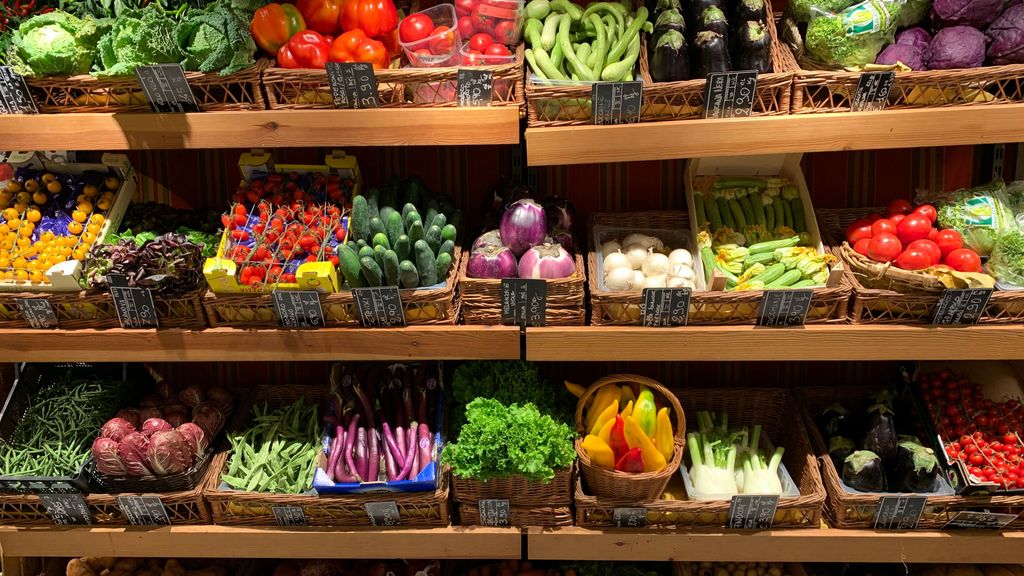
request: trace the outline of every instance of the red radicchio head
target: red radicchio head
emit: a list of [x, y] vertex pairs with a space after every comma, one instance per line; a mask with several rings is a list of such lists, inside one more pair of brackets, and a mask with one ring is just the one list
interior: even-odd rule
[[225, 416], [219, 407], [212, 403], [207, 402], [199, 405], [193, 410], [192, 421], [203, 429], [207, 436], [212, 437], [222, 428], [225, 422]]
[[205, 398], [202, 388], [196, 385], [190, 385], [180, 391], [178, 397], [183, 404], [194, 408], [203, 402]]
[[119, 442], [126, 436], [131, 433], [136, 431], [135, 426], [129, 421], [123, 418], [116, 417], [107, 421], [102, 427], [99, 435], [104, 438], [111, 439], [115, 442]]
[[188, 422], [176, 428], [177, 432], [181, 435], [188, 444], [193, 453], [199, 458], [205, 453], [208, 446], [208, 437], [202, 428], [194, 423]]
[[165, 431], [173, 429], [174, 427], [166, 421], [161, 418], [150, 418], [144, 422], [141, 428], [141, 432], [147, 436], [150, 436], [157, 432]]
[[121, 409], [116, 413], [115, 418], [120, 418], [129, 422], [136, 430], [144, 420], [140, 418], [140, 411], [137, 409], [131, 408], [129, 409]]
[[195, 455], [191, 450], [188, 442], [175, 430], [156, 432], [150, 439], [148, 455], [151, 467], [156, 474], [162, 475], [185, 472], [192, 464]]
[[123, 476], [127, 475], [127, 470], [124, 464], [118, 455], [118, 442], [108, 437], [99, 437], [94, 442], [92, 446], [92, 455], [95, 461], [96, 469], [99, 473], [114, 476]]
[[126, 468], [128, 476], [147, 476], [153, 474], [150, 470], [148, 461], [149, 439], [142, 432], [134, 432], [129, 434], [118, 444], [117, 453]]

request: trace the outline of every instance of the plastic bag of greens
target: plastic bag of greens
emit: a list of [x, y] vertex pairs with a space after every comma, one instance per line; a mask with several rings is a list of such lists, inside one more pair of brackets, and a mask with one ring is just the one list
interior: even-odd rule
[[805, 37], [806, 55], [815, 62], [828, 68], [858, 68], [874, 62], [880, 50], [894, 39], [898, 19], [905, 4], [905, 0], [867, 0], [835, 13], [828, 13], [812, 10]]
[[1017, 227], [1006, 192], [1006, 188], [1002, 181], [996, 181], [989, 184], [968, 189], [961, 189], [949, 192], [918, 194], [917, 203], [931, 203], [938, 209], [938, 223], [941, 228], [952, 228], [958, 231], [963, 237], [965, 247], [975, 250], [979, 255], [986, 256], [991, 253], [999, 235]]
[[830, 14], [837, 13], [856, 3], [856, 0], [791, 0], [786, 14], [794, 19], [797, 23], [806, 23], [810, 21], [813, 14]]
[[1015, 181], [1006, 185], [1005, 193], [1007, 200], [1007, 207], [1012, 213], [1017, 227], [1024, 231], [1024, 181]]

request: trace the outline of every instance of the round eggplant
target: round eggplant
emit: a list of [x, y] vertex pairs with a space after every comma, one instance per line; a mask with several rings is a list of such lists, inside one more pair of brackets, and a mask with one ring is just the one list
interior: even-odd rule
[[710, 31], [715, 32], [727, 38], [729, 25], [725, 15], [722, 9], [716, 6], [712, 6], [705, 9], [697, 20], [696, 27], [697, 32]]
[[708, 74], [713, 73], [730, 72], [731, 68], [727, 44], [724, 36], [712, 31], [697, 32], [693, 47], [693, 78], [706, 78]]
[[881, 459], [876, 453], [866, 450], [852, 452], [845, 460], [842, 472], [843, 482], [852, 489], [864, 492], [887, 492], [887, 483], [883, 468]]

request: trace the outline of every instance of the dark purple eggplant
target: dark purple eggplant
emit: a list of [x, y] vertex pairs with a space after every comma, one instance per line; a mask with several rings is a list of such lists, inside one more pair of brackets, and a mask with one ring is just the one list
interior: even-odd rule
[[656, 0], [653, 4], [653, 9], [648, 10], [656, 17], [665, 11], [672, 10], [681, 11], [682, 7], [681, 0]]
[[729, 24], [724, 12], [720, 7], [712, 6], [705, 9], [700, 15], [696, 22], [695, 29], [697, 32], [710, 31], [718, 33], [727, 39], [729, 31]]
[[860, 445], [862, 449], [873, 452], [886, 461], [896, 456], [897, 442], [897, 436], [894, 415], [891, 405], [883, 403], [876, 403], [868, 408], [863, 436]]
[[849, 438], [841, 436], [832, 436], [829, 440], [829, 454], [837, 470], [842, 470], [847, 457], [855, 451], [855, 443]]
[[915, 436], [902, 436], [898, 444], [896, 460], [892, 477], [895, 491], [917, 493], [932, 492], [938, 475], [938, 461], [933, 450], [922, 445]]
[[685, 36], [686, 30], [686, 25], [685, 20], [680, 11], [676, 9], [666, 10], [659, 14], [655, 22], [652, 37], [652, 41], [656, 44], [658, 39], [665, 33], [671, 30], [674, 30]]
[[693, 47], [693, 78], [704, 78], [711, 73], [730, 72], [731, 68], [727, 44], [724, 36], [713, 31], [705, 31], [697, 33]]
[[741, 24], [748, 21], [756, 21], [765, 22], [768, 16], [764, 0], [736, 0], [730, 5], [731, 9], [730, 20], [736, 23]]
[[819, 428], [826, 439], [838, 436], [850, 438], [854, 436], [854, 426], [850, 416], [850, 412], [840, 404], [834, 403], [823, 410], [819, 418]]
[[766, 28], [761, 22], [747, 21], [735, 34], [733, 48], [733, 64], [735, 70], [755, 70], [760, 73], [772, 72], [771, 39]]
[[696, 22], [707, 8], [716, 7], [723, 11], [725, 7], [725, 0], [690, 0], [687, 6], [687, 18], [696, 30]]
[[845, 459], [842, 474], [843, 482], [852, 489], [864, 492], [887, 492], [887, 483], [881, 459], [876, 453], [868, 450], [860, 450], [852, 453]]
[[689, 67], [688, 56], [685, 39], [681, 31], [671, 30], [662, 35], [657, 41], [651, 57], [650, 68], [652, 79], [656, 82], [671, 82], [689, 79]]

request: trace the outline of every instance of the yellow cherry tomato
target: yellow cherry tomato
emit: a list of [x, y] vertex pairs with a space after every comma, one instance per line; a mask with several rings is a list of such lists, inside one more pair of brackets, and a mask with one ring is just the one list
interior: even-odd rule
[[0, 237], [5, 236], [9, 231], [10, 233], [10, 228], [8, 224], [0, 224]]
[[31, 246], [31, 239], [28, 237], [22, 236], [17, 239], [16, 243], [18, 247], [23, 249]]
[[7, 208], [3, 210], [3, 215], [6, 220], [10, 220], [18, 218], [19, 213], [15, 208], [11, 207], [12, 208]]
[[101, 225], [105, 222], [105, 218], [102, 214], [98, 213], [93, 213], [90, 218], [90, 223], [102, 226]]
[[[39, 183], [34, 179], [29, 179], [24, 184], [24, 189], [30, 192], [35, 192], [39, 187]], [[17, 189], [19, 190], [22, 188], [20, 187]]]
[[100, 210], [105, 211], [109, 210], [112, 203], [109, 199], [101, 198], [96, 205]]
[[34, 225], [29, 222], [25, 222], [18, 230], [19, 235], [23, 237], [31, 237], [33, 233], [34, 229]]
[[91, 214], [93, 211], [93, 204], [88, 201], [83, 201], [78, 204], [77, 209], [82, 212], [86, 214]]
[[54, 174], [50, 173], [45, 173], [41, 178], [41, 179], [44, 183], [48, 183], [57, 180], [57, 178]]
[[15, 280], [22, 281], [28, 281], [28, 273], [24, 270], [19, 269], [14, 272], [14, 276]]
[[81, 261], [85, 259], [86, 255], [86, 251], [82, 249], [74, 249], [72, 253], [71, 257], [76, 260]]
[[28, 222], [35, 223], [39, 222], [41, 219], [41, 212], [37, 209], [29, 209], [26, 213], [26, 219]]
[[65, 258], [65, 259], [70, 256], [72, 252], [72, 248], [68, 246], [61, 248], [59, 255]]
[[120, 184], [120, 180], [116, 177], [110, 176], [104, 179], [104, 187], [108, 190], [112, 191], [117, 190]]
[[48, 230], [48, 231], [43, 232], [41, 236], [40, 235], [40, 240], [45, 242], [47, 243], [51, 242], [54, 238], [54, 234], [53, 232]]
[[10, 266], [10, 260], [8, 257], [4, 256], [0, 258], [0, 269], [7, 268]]
[[[71, 216], [75, 223], [83, 223], [87, 220], [88, 216], [86, 213], [80, 210], [74, 210], [71, 215]], [[81, 226], [79, 226], [79, 231], [81, 230]]]
[[38, 191], [32, 195], [32, 200], [35, 204], [40, 205], [45, 204], [48, 200], [48, 196], [43, 192]]
[[20, 269], [25, 268], [27, 264], [27, 260], [23, 257], [19, 257], [14, 260], [12, 264], [15, 269]]
[[14, 196], [14, 193], [9, 190], [5, 189], [0, 191], [0, 201], [5, 201], [9, 202]]
[[18, 217], [13, 218], [9, 218], [7, 223], [10, 229], [15, 230], [20, 227], [21, 221]]
[[7, 189], [12, 192], [19, 192], [22, 188], [22, 183], [17, 181], [10, 181], [7, 186]]
[[6, 250], [12, 250], [15, 244], [15, 240], [10, 238], [6, 238], [0, 242], [0, 247]]
[[94, 198], [100, 194], [99, 187], [90, 184], [83, 187], [83, 194], [88, 198]]
[[[76, 219], [68, 223], [67, 228], [71, 234], [78, 235], [82, 233], [83, 229], [81, 222], [76, 217]], [[83, 217], [84, 220], [84, 214]]]
[[101, 225], [91, 223], [86, 226], [86, 232], [96, 235], [101, 231]]
[[47, 190], [52, 193], [58, 193], [61, 191], [62, 187], [60, 183], [56, 181], [54, 181], [47, 184], [46, 187]]
[[32, 197], [31, 193], [25, 192], [19, 192], [16, 196], [16, 204], [27, 204], [31, 201]]
[[29, 274], [29, 281], [36, 283], [40, 283], [44, 281], [45, 276], [42, 271], [37, 271]]
[[87, 231], [82, 234], [81, 239], [84, 244], [89, 245], [93, 244], [98, 237], [94, 234]]

